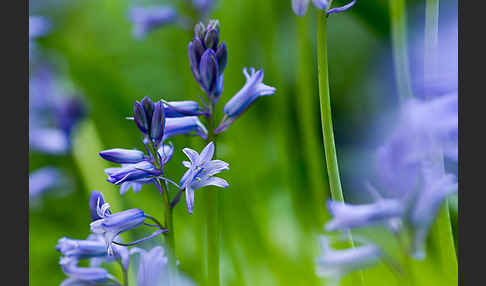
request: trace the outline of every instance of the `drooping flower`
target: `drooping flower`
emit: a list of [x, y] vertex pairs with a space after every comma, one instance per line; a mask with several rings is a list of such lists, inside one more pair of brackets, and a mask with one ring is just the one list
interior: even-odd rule
[[130, 19], [133, 23], [133, 36], [138, 39], [142, 39], [146, 37], [149, 33], [155, 30], [168, 24], [172, 24], [178, 19], [178, 15], [175, 9], [169, 6], [153, 6], [151, 7], [135, 7], [130, 10]]
[[252, 103], [260, 96], [271, 95], [275, 94], [276, 88], [263, 84], [263, 78], [264, 74], [262, 69], [257, 72], [254, 68], [250, 68], [250, 74], [248, 74], [248, 69], [244, 67], [243, 72], [246, 78], [246, 82], [242, 89], [227, 102], [224, 108], [225, 117], [215, 132], [220, 133], [226, 130], [243, 112], [247, 110]]
[[145, 154], [141, 151], [134, 149], [133, 150], [118, 148], [114, 148], [116, 149], [111, 149], [103, 151], [100, 152], [99, 155], [106, 160], [111, 162], [123, 164], [133, 164], [138, 163], [146, 159]]
[[348, 273], [374, 265], [380, 260], [382, 253], [378, 247], [370, 244], [364, 245], [342, 250], [331, 249], [329, 238], [322, 236], [320, 237], [321, 255], [317, 261], [318, 268], [317, 271], [319, 275], [326, 277], [331, 277], [338, 280]]
[[186, 117], [168, 118], [167, 117], [166, 121], [163, 140], [166, 140], [171, 137], [176, 135], [187, 134], [196, 134], [200, 136], [204, 139], [207, 139], [208, 132], [205, 126], [201, 122], [197, 116], [184, 116]]
[[223, 42], [219, 45], [220, 34], [219, 29], [219, 21], [211, 19], [206, 27], [204, 24], [200, 23], [195, 26], [195, 37], [189, 44], [188, 50], [191, 69], [196, 80], [208, 96], [209, 100], [214, 103], [216, 103], [223, 89], [224, 80], [223, 78], [223, 74], [227, 61], [227, 53], [226, 44]]
[[70, 257], [74, 257], [78, 259], [86, 259], [96, 257], [103, 257], [108, 255], [105, 240], [104, 242], [103, 238], [97, 235], [91, 235], [85, 240], [78, 240], [72, 239], [65, 237], [59, 239], [56, 248], [63, 256]]
[[78, 260], [73, 257], [61, 257], [60, 262], [61, 267], [63, 271], [69, 278], [65, 280], [61, 283], [61, 286], [88, 285], [120, 285], [116, 280], [114, 276], [108, 273], [108, 271], [102, 268], [96, 267], [78, 267]]
[[342, 230], [349, 228], [363, 227], [373, 225], [379, 223], [383, 223], [384, 221], [399, 217], [404, 214], [404, 209], [403, 202], [395, 199], [384, 199], [370, 204], [357, 205], [353, 205], [335, 201], [328, 201], [327, 206], [329, 211], [333, 217], [326, 225], [326, 230], [331, 231]]
[[108, 177], [107, 181], [116, 185], [120, 185], [126, 182], [142, 181], [147, 180], [151, 180], [154, 176], [153, 172], [157, 172], [153, 164], [147, 161], [143, 161], [135, 164], [126, 164], [119, 168], [108, 168], [104, 170]]
[[145, 213], [139, 209], [131, 209], [115, 213], [111, 213], [109, 204], [105, 203], [100, 206], [100, 202], [103, 196], [99, 196], [96, 207], [97, 215], [101, 218], [93, 221], [90, 225], [91, 230], [93, 233], [103, 235], [109, 256], [113, 254], [112, 243], [118, 235], [126, 231], [137, 228], [143, 224], [145, 219]]
[[195, 116], [200, 115], [201, 110], [197, 102], [195, 101], [173, 101], [165, 103], [164, 102], [164, 106], [165, 116], [168, 118], [180, 117], [189, 116]]
[[185, 189], [186, 202], [189, 213], [192, 214], [194, 205], [194, 191], [205, 186], [212, 185], [225, 188], [229, 186], [226, 180], [213, 176], [222, 171], [229, 169], [229, 164], [220, 160], [212, 160], [214, 153], [214, 145], [211, 141], [201, 152], [200, 154], [193, 150], [188, 148], [184, 148], [183, 151], [189, 158], [190, 162], [184, 160], [183, 165], [189, 169], [184, 174], [180, 181], [181, 188]]
[[[306, 14], [309, 3], [309, 0], [292, 0], [292, 8], [295, 13], [299, 16], [303, 17]], [[320, 10], [324, 10], [327, 9], [328, 4], [328, 0], [312, 0], [313, 3], [316, 8]]]

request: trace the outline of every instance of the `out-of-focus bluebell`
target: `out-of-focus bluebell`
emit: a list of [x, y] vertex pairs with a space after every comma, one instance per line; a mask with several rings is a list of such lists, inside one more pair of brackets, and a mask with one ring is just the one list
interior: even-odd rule
[[199, 13], [204, 15], [205, 14], [209, 12], [212, 8], [213, 7], [216, 0], [192, 0], [192, 3], [195, 9], [196, 8], [199, 12]]
[[47, 34], [50, 28], [50, 24], [48, 20], [44, 17], [40, 16], [29, 16], [29, 39], [34, 39], [38, 37], [43, 36]]
[[332, 219], [326, 225], [326, 231], [344, 230], [348, 228], [365, 227], [386, 221], [395, 218], [400, 217], [404, 212], [404, 207], [403, 202], [395, 199], [383, 199], [370, 204], [357, 205], [353, 205], [335, 201], [328, 201], [327, 205], [328, 209], [332, 216]]
[[130, 250], [130, 254], [140, 254], [140, 259], [137, 277], [138, 286], [167, 286], [171, 285], [184, 286], [190, 286], [195, 284], [181, 273], [171, 277], [169, 282], [169, 270], [168, 259], [165, 255], [163, 247], [157, 246], [150, 249], [152, 250], [147, 251], [143, 249], [135, 247]]
[[164, 106], [165, 116], [168, 118], [180, 117], [189, 116], [196, 116], [201, 114], [201, 110], [197, 102], [195, 101], [173, 101], [165, 103], [164, 102]]
[[78, 267], [78, 260], [73, 257], [61, 257], [60, 262], [61, 267], [63, 271], [69, 278], [65, 280], [61, 283], [61, 286], [88, 285], [120, 285], [116, 280], [114, 276], [108, 273], [108, 271], [102, 268], [96, 267]]
[[325, 236], [320, 236], [321, 255], [317, 261], [317, 273], [322, 276], [338, 280], [343, 276], [350, 272], [372, 266], [379, 262], [382, 255], [382, 251], [377, 246], [370, 244], [359, 246], [352, 248], [341, 250], [332, 249], [331, 247], [329, 238]]
[[433, 164], [425, 164], [424, 169], [424, 173], [423, 188], [416, 194], [408, 215], [408, 221], [413, 228], [413, 232], [412, 255], [419, 260], [425, 258], [425, 248], [427, 235], [431, 226], [433, 223], [440, 208], [447, 197], [456, 192], [458, 187], [456, 177], [450, 174], [445, 174]]
[[115, 213], [111, 213], [109, 204], [105, 203], [100, 207], [99, 203], [97, 203], [97, 213], [100, 219], [93, 221], [90, 225], [91, 230], [93, 233], [103, 235], [109, 256], [113, 254], [112, 244], [115, 238], [120, 234], [126, 231], [131, 230], [140, 226], [144, 223], [145, 217], [145, 213], [139, 209], [131, 209]]
[[50, 154], [65, 154], [70, 148], [71, 142], [70, 138], [73, 128], [85, 114], [83, 104], [79, 98], [70, 94], [61, 94], [59, 86], [61, 81], [58, 75], [54, 72], [50, 66], [42, 64], [33, 68], [29, 81], [29, 145], [34, 150]]
[[223, 89], [224, 82], [223, 73], [227, 63], [227, 53], [226, 44], [223, 42], [219, 44], [220, 37], [219, 26], [219, 21], [215, 20], [210, 20], [207, 26], [201, 23], [197, 24], [194, 31], [194, 39], [189, 44], [188, 51], [191, 69], [196, 80], [208, 96], [209, 101], [213, 104], [216, 103]]
[[187, 134], [195, 134], [200, 136], [204, 139], [207, 139], [208, 132], [205, 126], [201, 122], [197, 116], [184, 116], [186, 117], [168, 118], [166, 120], [164, 135], [164, 140], [176, 135]]
[[192, 214], [194, 205], [194, 190], [211, 185], [225, 188], [229, 186], [226, 180], [213, 176], [222, 171], [229, 169], [229, 164], [220, 160], [212, 160], [214, 153], [214, 145], [211, 141], [201, 152], [200, 154], [193, 150], [188, 148], [184, 148], [183, 151], [189, 158], [190, 162], [184, 160], [183, 165], [189, 169], [184, 174], [180, 181], [181, 188], [185, 189], [186, 202], [189, 213]]
[[45, 167], [34, 171], [29, 174], [29, 199], [35, 198], [39, 196], [44, 192], [57, 186], [61, 183], [62, 174], [59, 170], [53, 167]]
[[129, 17], [133, 24], [133, 28], [132, 32], [134, 37], [137, 39], [142, 39], [146, 37], [149, 33], [157, 29], [172, 23], [176, 22], [178, 18], [178, 14], [176, 10], [172, 7], [168, 6], [153, 6], [149, 7], [136, 7], [131, 9]]
[[250, 106], [259, 96], [272, 95], [276, 92], [276, 88], [263, 84], [263, 78], [264, 74], [262, 69], [257, 71], [253, 68], [250, 68], [250, 75], [245, 67], [243, 71], [246, 78], [246, 82], [242, 89], [227, 102], [224, 108], [225, 117], [221, 123], [215, 131], [215, 133], [220, 133], [226, 130], [243, 112], [247, 110]]

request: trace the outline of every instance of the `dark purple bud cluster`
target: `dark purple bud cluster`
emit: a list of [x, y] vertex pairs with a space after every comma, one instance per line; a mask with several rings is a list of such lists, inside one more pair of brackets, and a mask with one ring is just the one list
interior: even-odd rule
[[137, 126], [141, 132], [145, 135], [157, 146], [162, 142], [163, 134], [164, 136], [165, 119], [164, 104], [160, 101], [155, 103], [151, 101], [151, 99], [145, 96], [142, 101], [136, 101], [134, 104], [134, 119]]
[[216, 101], [223, 89], [223, 73], [227, 63], [227, 51], [225, 43], [223, 42], [219, 44], [220, 35], [219, 26], [219, 21], [215, 20], [210, 20], [207, 26], [201, 23], [197, 24], [194, 31], [195, 35], [193, 41], [189, 43], [189, 56], [191, 69], [196, 80], [211, 100]]

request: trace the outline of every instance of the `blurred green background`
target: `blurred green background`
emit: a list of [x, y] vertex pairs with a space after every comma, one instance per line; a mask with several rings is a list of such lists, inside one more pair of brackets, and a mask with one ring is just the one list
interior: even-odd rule
[[[228, 46], [228, 63], [225, 73], [225, 88], [217, 107], [219, 122], [224, 104], [244, 85], [243, 67], [263, 68], [265, 72], [264, 82], [278, 89], [274, 96], [261, 98], [217, 140], [217, 158], [230, 162], [230, 169], [221, 175], [230, 182], [230, 187], [223, 190], [222, 279], [224, 285], [322, 285], [323, 281], [315, 275], [313, 262], [319, 251], [315, 235], [322, 230], [324, 199], [318, 197], [325, 192], [326, 176], [319, 120], [315, 48], [316, 9], [310, 6], [306, 18], [299, 18], [292, 12], [290, 0], [218, 0], [210, 17], [221, 21], [221, 38]], [[129, 8], [140, 1], [113, 0], [51, 1], [31, 3], [30, 14], [47, 16], [53, 23], [52, 34], [37, 41], [45, 53], [58, 55], [62, 60], [63, 70], [81, 92], [88, 106], [88, 117], [76, 128], [72, 156], [56, 157], [30, 153], [30, 171], [46, 165], [55, 165], [72, 176], [72, 192], [62, 197], [52, 190], [29, 208], [29, 277], [31, 285], [58, 285], [65, 277], [58, 264], [60, 255], [54, 248], [58, 239], [64, 236], [82, 239], [89, 234], [88, 196], [95, 189], [103, 192], [115, 211], [136, 206], [161, 219], [163, 212], [160, 194], [151, 186], [145, 186], [137, 195], [131, 190], [121, 197], [117, 189], [106, 181], [103, 169], [108, 166], [97, 154], [101, 149], [142, 147], [139, 134], [133, 122], [123, 119], [131, 115], [133, 102], [147, 95], [154, 100], [196, 100], [202, 93], [192, 76], [187, 55], [187, 46], [193, 33], [174, 26], [163, 27], [141, 41], [134, 40], [131, 33], [132, 26], [127, 17]], [[345, 196], [349, 201], [361, 201], [363, 182], [370, 172], [367, 161], [376, 145], [374, 139], [379, 131], [374, 127], [382, 111], [397, 103], [391, 60], [388, 1], [382, 0], [359, 1], [349, 12], [331, 16], [328, 23], [329, 67], [336, 142]], [[195, 212], [190, 216], [182, 202], [175, 210], [176, 249], [183, 271], [196, 282], [203, 278], [202, 233], [204, 221], [204, 189], [195, 194]], [[199, 137], [171, 137], [176, 152], [165, 170], [167, 176], [177, 181], [186, 169], [179, 163], [186, 157], [181, 150], [186, 146], [200, 151], [205, 144]], [[444, 285], [441, 267], [427, 260], [415, 265], [420, 271], [412, 285]], [[368, 285], [400, 285], [400, 281], [387, 266], [379, 265], [364, 272]], [[410, 29], [419, 22], [414, 20], [424, 1], [408, 1]], [[388, 237], [378, 229], [370, 234], [386, 242]]]

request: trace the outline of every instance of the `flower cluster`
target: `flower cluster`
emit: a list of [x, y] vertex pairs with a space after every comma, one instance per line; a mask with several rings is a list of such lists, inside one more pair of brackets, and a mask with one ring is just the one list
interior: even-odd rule
[[[110, 263], [116, 260], [121, 266], [123, 271], [128, 271], [131, 252], [126, 246], [134, 245], [150, 239], [161, 234], [166, 231], [157, 220], [138, 209], [131, 209], [116, 213], [112, 213], [109, 204], [104, 202], [101, 192], [93, 191], [90, 197], [89, 205], [91, 216], [91, 233], [86, 240], [78, 240], [65, 237], [59, 239], [56, 249], [63, 255], [60, 261], [60, 265], [64, 272], [69, 278], [64, 281], [62, 285], [92, 285], [120, 285], [113, 276], [100, 266], [103, 262]], [[157, 228], [151, 235], [130, 243], [122, 243], [119, 235], [127, 231], [140, 227], [144, 225]], [[90, 259], [90, 267], [78, 267], [78, 260]], [[146, 218], [154, 221], [156, 225], [145, 223]]]

